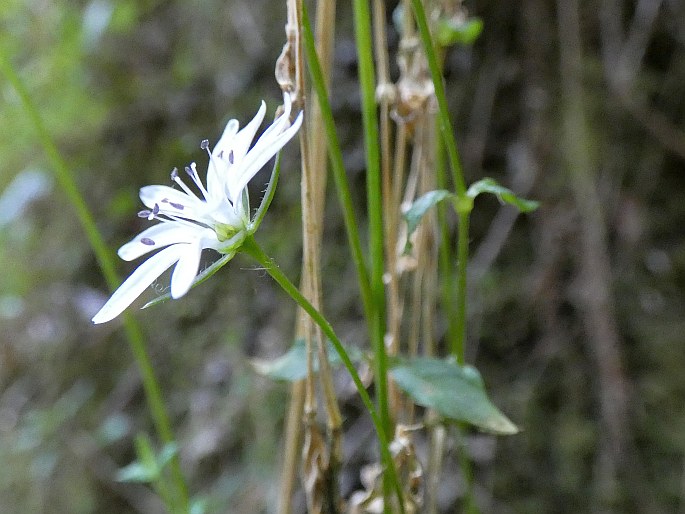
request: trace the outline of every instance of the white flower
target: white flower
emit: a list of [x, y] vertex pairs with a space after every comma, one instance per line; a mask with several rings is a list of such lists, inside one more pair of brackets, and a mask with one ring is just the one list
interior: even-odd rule
[[161, 250], [143, 262], [114, 293], [92, 320], [95, 324], [110, 321], [120, 314], [149, 286], [165, 271], [176, 264], [171, 277], [170, 296], [176, 300], [186, 294], [197, 276], [202, 249], [213, 249], [232, 258], [246, 237], [257, 228], [251, 219], [246, 185], [255, 175], [297, 132], [302, 122], [302, 114], [291, 124], [289, 119], [291, 108], [290, 95], [284, 94], [284, 111], [250, 148], [256, 132], [265, 116], [266, 108], [264, 101], [255, 117], [240, 131], [237, 119], [230, 120], [214, 149], [210, 152], [208, 140], [203, 141], [201, 147], [209, 153], [210, 161], [208, 167], [206, 189], [198, 175], [195, 162], [184, 169], [201, 194], [196, 194], [183, 182], [176, 169], [172, 173], [172, 179], [181, 189], [159, 185], [146, 186], [140, 189], [140, 198], [148, 209], [140, 212], [139, 216], [160, 222], [145, 230], [118, 250], [121, 259], [129, 261], [155, 250]]

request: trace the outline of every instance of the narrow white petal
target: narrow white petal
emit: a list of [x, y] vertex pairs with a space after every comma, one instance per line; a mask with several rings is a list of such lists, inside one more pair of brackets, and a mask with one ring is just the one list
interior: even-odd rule
[[233, 139], [238, 130], [239, 124], [237, 120], [231, 119], [227, 124], [221, 137], [210, 154], [210, 160], [207, 172], [207, 189], [212, 198], [216, 198], [220, 195], [224, 194], [224, 182], [228, 169], [227, 160], [227, 154], [224, 159], [219, 156], [230, 152]]
[[283, 112], [261, 135], [257, 143], [258, 144], [260, 140], [271, 138], [273, 133], [279, 133], [286, 129], [290, 124], [291, 100], [289, 94], [284, 94], [284, 102], [283, 106], [284, 108]]
[[148, 228], [136, 236], [130, 241], [122, 246], [118, 251], [119, 257], [127, 261], [133, 260], [149, 252], [158, 250], [171, 244], [180, 243], [189, 243], [198, 237], [198, 234], [206, 230], [198, 225], [197, 228], [182, 223], [171, 221], [165, 221], [152, 226]]
[[233, 149], [235, 162], [240, 162], [244, 157], [246, 155], [255, 135], [263, 120], [266, 112], [266, 105], [263, 100], [257, 114], [245, 127], [236, 134], [232, 148]]
[[202, 215], [206, 209], [204, 201], [199, 199], [196, 195], [191, 196], [183, 192], [168, 186], [158, 185], [145, 186], [140, 189], [139, 196], [144, 205], [150, 209], [154, 208], [156, 204], [163, 210], [168, 211], [176, 215], [190, 218]]
[[232, 119], [228, 121], [228, 122], [222, 134], [214, 148], [212, 154], [217, 154], [223, 151], [230, 150], [232, 143], [233, 139], [237, 133], [239, 128], [239, 123], [237, 119]]
[[173, 272], [171, 280], [171, 297], [177, 299], [185, 295], [192, 285], [194, 279], [197, 274], [202, 250], [200, 239], [184, 246], [179, 260]]
[[255, 146], [249, 151], [244, 161], [241, 163], [240, 174], [236, 179], [234, 183], [229, 184], [229, 193], [232, 198], [236, 198], [240, 192], [265, 164], [296, 134], [300, 127], [302, 122], [302, 113], [300, 113], [292, 125], [279, 135], [275, 136], [269, 141], [262, 136]]
[[211, 154], [207, 174], [207, 189], [215, 202], [225, 197], [228, 193], [229, 186], [234, 180], [237, 168], [247, 152], [257, 130], [261, 124], [266, 112], [266, 104], [262, 101], [260, 108], [255, 116], [242, 130], [238, 131], [238, 122], [232, 119]]
[[175, 245], [165, 249], [151, 257], [142, 264], [127, 278], [95, 316], [93, 317], [92, 322], [96, 324], [103, 323], [112, 320], [120, 314], [155, 280], [166, 270], [172, 265], [180, 259], [183, 248], [178, 247], [182, 245]]

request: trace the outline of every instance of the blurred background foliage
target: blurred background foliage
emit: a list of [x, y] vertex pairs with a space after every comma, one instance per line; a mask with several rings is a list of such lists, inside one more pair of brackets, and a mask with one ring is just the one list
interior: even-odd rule
[[[483, 34], [473, 47], [453, 46], [446, 54], [447, 85], [469, 181], [488, 175], [544, 204], [535, 215], [522, 220], [493, 200], [479, 200], [473, 218], [469, 360], [481, 370], [494, 400], [525, 431], [509, 439], [473, 434], [467, 440], [475, 465], [476, 493], [483, 512], [685, 512], [685, 171], [685, 4], [676, 0], [589, 0], [579, 7], [580, 68], [574, 69], [586, 120], [581, 175], [563, 146], [577, 135], [568, 131], [563, 52], [568, 51], [562, 2], [472, 0], [466, 6], [484, 22]], [[168, 183], [168, 171], [196, 159], [202, 168], [201, 139], [215, 141], [229, 116], [245, 122], [265, 97], [272, 113], [279, 100], [272, 69], [284, 41], [285, 7], [269, 0], [91, 0], [5, 0], [0, 5], [0, 44], [17, 68], [74, 173], [108, 243], [115, 249], [142, 228], [136, 190], [147, 183]], [[114, 481], [116, 470], [132, 461], [135, 433], [152, 431], [137, 372], [117, 322], [95, 328], [88, 322], [108, 293], [76, 217], [58, 187], [14, 90], [0, 82], [0, 410], [0, 513], [161, 513], [159, 502], [146, 487]], [[274, 512], [287, 388], [255, 375], [248, 360], [279, 356], [290, 346], [294, 309], [263, 273], [240, 258], [182, 300], [139, 313], [176, 428], [184, 468], [194, 493], [206, 498], [210, 512]], [[346, 340], [365, 345], [355, 284], [336, 203], [332, 197], [327, 209], [324, 257], [326, 311]], [[355, 53], [348, 4], [340, 3], [332, 98], [351, 176], [363, 199], [363, 154], [360, 142]], [[293, 279], [299, 271], [299, 176], [295, 144], [287, 149], [279, 193], [258, 237]], [[358, 464], [373, 460], [371, 428], [343, 380], [347, 439], [343, 494], [358, 486]], [[455, 459], [449, 455], [441, 499], [445, 510], [462, 496]], [[582, 179], [602, 210], [594, 218], [583, 211]], [[608, 287], [607, 301], [594, 302], [598, 282]], [[600, 245], [586, 246], [597, 229]], [[134, 267], [121, 262], [122, 276]], [[390, 48], [398, 42], [391, 26]]]

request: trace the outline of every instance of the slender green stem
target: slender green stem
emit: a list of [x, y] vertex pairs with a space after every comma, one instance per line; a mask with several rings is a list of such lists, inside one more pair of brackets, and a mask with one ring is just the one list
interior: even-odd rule
[[369, 322], [373, 318], [371, 292], [368, 271], [363, 254], [359, 232], [355, 217], [351, 194], [344, 166], [343, 159], [322, 71], [316, 51], [315, 42], [307, 12], [306, 4], [303, 4], [303, 39], [308, 67], [323, 119], [332, 171], [341, 208], [354, 264], [357, 271], [362, 299], [366, 318]]
[[422, 0], [411, 0], [417, 24], [428, 62], [434, 87], [439, 110], [438, 114], [440, 123], [440, 130], [444, 140], [453, 175], [454, 186], [459, 197], [464, 197], [466, 190], [465, 183], [455, 137], [452, 128], [441, 71], [438, 62], [427, 21], [426, 15], [423, 7]]
[[472, 207], [472, 202], [466, 198], [466, 187], [456, 142], [450, 119], [442, 76], [436, 55], [422, 2], [421, 0], [411, 0], [418, 28], [422, 41], [431, 73], [439, 109], [438, 114], [440, 129], [445, 145], [452, 172], [452, 177], [457, 196], [455, 204], [458, 216], [457, 268], [456, 309], [451, 345], [452, 352], [460, 363], [464, 363], [465, 355], [467, 280], [467, 270], [469, 231], [469, 218]]
[[[465, 362], [467, 279], [467, 271], [470, 215], [473, 204], [466, 197], [466, 186], [456, 141], [451, 123], [442, 76], [421, 0], [411, 0], [417, 24], [431, 72], [439, 108], [438, 117], [439, 126], [450, 163], [453, 182], [458, 197], [455, 203], [458, 219], [457, 264], [456, 305], [454, 305], [451, 287], [444, 296], [450, 319], [449, 326], [450, 348], [453, 355], [462, 366]], [[468, 457], [462, 447], [459, 453], [459, 462], [468, 486], [466, 512], [472, 514], [478, 512], [473, 493], [473, 474]], [[443, 218], [441, 225], [443, 233], [442, 238], [445, 249], [440, 251], [443, 271], [447, 273], [447, 282], [452, 283], [452, 272], [449, 260], [450, 254], [447, 234]], [[444, 167], [438, 178], [444, 187]], [[456, 307], [455, 316], [451, 314]], [[442, 153], [439, 145], [437, 150]]]
[[370, 415], [377, 433], [380, 445], [380, 451], [384, 462], [388, 463], [385, 471], [397, 495], [401, 512], [404, 513], [404, 506], [401, 488], [389, 448], [388, 441], [382, 426], [382, 421], [361, 379], [343, 345], [330, 324], [324, 317], [302, 294], [280, 269], [276, 263], [265, 253], [252, 236], [248, 236], [240, 250], [255, 259], [278, 284], [312, 319], [321, 329], [332, 344], [350, 375], [355, 385], [363, 403]]
[[387, 355], [384, 341], [385, 329], [385, 287], [383, 281], [384, 263], [383, 250], [384, 246], [381, 197], [382, 193], [379, 145], [379, 134], [375, 96], [375, 74], [374, 70], [371, 19], [368, 0], [353, 0], [353, 7], [356, 43], [360, 85], [366, 161], [367, 208], [368, 212], [371, 270], [370, 277], [375, 317], [371, 321], [371, 337], [376, 367], [375, 375], [377, 400], [383, 428], [387, 437], [392, 434], [392, 425], [389, 413], [387, 377]]
[[[27, 116], [33, 125], [55, 174], [57, 181], [75, 210], [80, 223], [94, 252], [108, 286], [113, 290], [119, 285], [120, 280], [116, 273], [113, 256], [103, 239], [69, 168], [60, 153], [20, 77], [15, 71], [7, 55], [0, 55], [0, 70], [17, 92]], [[161, 390], [155, 377], [153, 368], [145, 347], [145, 342], [141, 328], [131, 315], [124, 315], [124, 325], [129, 344], [140, 371], [147, 400], [159, 436], [164, 444], [175, 442], [169, 419], [162, 397]], [[179, 459], [175, 457], [171, 463], [171, 470], [177, 490], [178, 500], [187, 512], [189, 503], [187, 486], [181, 472]], [[0, 49], [0, 53], [4, 53], [4, 49]]]
[[[441, 243], [439, 247], [439, 262], [441, 275], [442, 303], [444, 311], [447, 315], [447, 337], [452, 345], [457, 339], [456, 316], [452, 315], [455, 311], [455, 298], [456, 284], [453, 266], [449, 227], [447, 221], [447, 208], [449, 207], [446, 203], [442, 202], [437, 205], [437, 212]], [[444, 154], [444, 145], [441, 138], [435, 138], [435, 164], [437, 188], [443, 190], [448, 189]], [[451, 352], [456, 356], [456, 348], [452, 347]]]
[[468, 241], [469, 235], [469, 213], [461, 212], [458, 216], [457, 266], [457, 298], [455, 328], [454, 340], [452, 342], [452, 351], [459, 364], [463, 365], [465, 361], [466, 318], [467, 282]]
[[[371, 262], [370, 281], [374, 315], [369, 324], [372, 346], [374, 353], [376, 397], [383, 430], [388, 438], [392, 433], [392, 421], [390, 417], [387, 354], [385, 343], [385, 287], [383, 282], [384, 262], [384, 230], [382, 216], [382, 181], [379, 148], [379, 134], [375, 96], [376, 85], [373, 56], [371, 17], [368, 0], [353, 0], [354, 21], [359, 77], [366, 161], [366, 194], [369, 229], [369, 250]], [[389, 483], [384, 475], [383, 485], [384, 497], [384, 512], [389, 513]], [[389, 467], [392, 463], [386, 461], [384, 466]]]

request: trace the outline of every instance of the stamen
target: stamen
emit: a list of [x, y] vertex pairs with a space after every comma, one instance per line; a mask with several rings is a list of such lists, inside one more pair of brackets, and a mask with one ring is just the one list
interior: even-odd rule
[[209, 196], [207, 191], [203, 185], [198, 175], [195, 162], [192, 162], [189, 168], [187, 165], [185, 168], [186, 173], [190, 176], [196, 185], [201, 191], [206, 200]]
[[148, 238], [141, 238], [140, 241], [143, 244], [149, 246], [153, 246], [156, 244], [152, 239]]
[[197, 198], [196, 196], [181, 179], [178, 174], [178, 172], [176, 168], [175, 167], [176, 173], [176, 175], [172, 175], [172, 180], [173, 178], [174, 182], [178, 184], [187, 195], [193, 197]]
[[209, 146], [209, 140], [207, 139], [203, 139], [200, 144], [200, 148], [204, 150], [208, 150]]
[[137, 213], [138, 217], [142, 218], [146, 218], [149, 220], [153, 220], [159, 213], [159, 205], [155, 204], [154, 208], [151, 210], [142, 210]]
[[185, 208], [186, 207], [182, 204], [177, 203], [173, 202], [166, 198], [165, 197], [162, 201], [162, 203], [166, 203], [178, 210], [184, 210]]

